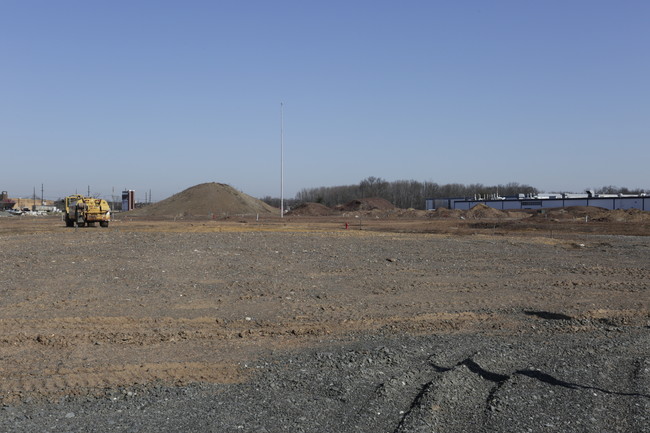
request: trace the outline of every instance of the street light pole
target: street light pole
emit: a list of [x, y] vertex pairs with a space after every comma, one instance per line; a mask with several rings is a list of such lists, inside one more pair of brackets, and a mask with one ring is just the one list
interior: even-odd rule
[[284, 212], [284, 156], [283, 133], [283, 104], [281, 101], [281, 138], [281, 194], [281, 204], [280, 208], [281, 212], [281, 218], [283, 218]]

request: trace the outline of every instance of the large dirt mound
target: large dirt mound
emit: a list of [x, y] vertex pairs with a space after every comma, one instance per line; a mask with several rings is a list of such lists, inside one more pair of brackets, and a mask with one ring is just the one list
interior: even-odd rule
[[259, 200], [237, 190], [226, 184], [212, 182], [200, 184], [189, 188], [166, 199], [143, 208], [130, 211], [128, 215], [156, 217], [166, 217], [189, 216], [248, 214], [264, 214], [274, 212], [274, 208]]
[[382, 198], [376, 197], [371, 198], [366, 198], [353, 200], [343, 205], [337, 207], [338, 210], [345, 211], [355, 211], [382, 210], [390, 210], [395, 209], [394, 205], [388, 201]]
[[290, 211], [287, 215], [312, 216], [324, 216], [333, 215], [335, 212], [330, 208], [324, 205], [319, 203], [307, 202], [308, 203], [303, 203], [298, 206]]

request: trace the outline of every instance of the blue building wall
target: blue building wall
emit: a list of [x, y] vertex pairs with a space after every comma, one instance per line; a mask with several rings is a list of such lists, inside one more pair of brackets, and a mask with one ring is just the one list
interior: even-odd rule
[[513, 210], [554, 208], [576, 206], [588, 206], [599, 207], [612, 210], [619, 209], [636, 209], [646, 211], [650, 211], [650, 196], [614, 197], [597, 197], [565, 198], [507, 198], [488, 200], [474, 200], [462, 198], [426, 199], [426, 210], [432, 210], [438, 207], [443, 207], [451, 209], [468, 210], [480, 203], [499, 210]]

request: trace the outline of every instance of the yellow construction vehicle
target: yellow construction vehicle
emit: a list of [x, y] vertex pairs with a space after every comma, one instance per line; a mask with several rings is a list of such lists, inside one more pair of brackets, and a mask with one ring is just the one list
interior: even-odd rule
[[77, 194], [65, 198], [65, 217], [66, 226], [72, 227], [76, 224], [79, 228], [86, 225], [90, 226], [94, 226], [96, 222], [99, 222], [101, 227], [108, 227], [110, 219], [110, 208], [108, 204], [105, 200], [85, 196]]

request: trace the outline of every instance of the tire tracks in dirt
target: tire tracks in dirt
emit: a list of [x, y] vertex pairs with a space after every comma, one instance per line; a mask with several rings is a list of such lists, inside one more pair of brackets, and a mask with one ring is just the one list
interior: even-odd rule
[[554, 332], [581, 332], [604, 326], [637, 325], [649, 319], [646, 311], [611, 311], [597, 310], [576, 318], [549, 313], [524, 311], [436, 313], [407, 317], [361, 318], [357, 320], [318, 320], [302, 317], [277, 322], [250, 320], [227, 321], [209, 317], [192, 319], [109, 317], [67, 317], [47, 319], [0, 319], [0, 357], [3, 361], [0, 371], [0, 398], [5, 401], [39, 398], [51, 399], [66, 395], [94, 395], [106, 389], [156, 383], [182, 385], [194, 382], [237, 383], [249, 380], [251, 372], [242, 366], [248, 362], [277, 350], [284, 351], [319, 345], [325, 341], [350, 341], [370, 334], [397, 335], [401, 334], [416, 335], [465, 333], [514, 334], [544, 325], [553, 327]]

